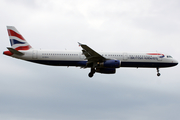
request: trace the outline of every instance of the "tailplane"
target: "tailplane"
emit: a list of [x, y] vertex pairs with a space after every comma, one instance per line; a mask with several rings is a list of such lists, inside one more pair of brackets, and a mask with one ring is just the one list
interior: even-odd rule
[[7, 29], [10, 40], [11, 47], [16, 50], [18, 51], [19, 50], [28, 50], [33, 48], [30, 46], [30, 45], [23, 37], [14, 26], [7, 26]]

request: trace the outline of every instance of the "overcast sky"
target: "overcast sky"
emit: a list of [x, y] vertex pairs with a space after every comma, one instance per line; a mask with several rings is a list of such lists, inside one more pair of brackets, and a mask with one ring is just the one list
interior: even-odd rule
[[[180, 116], [180, 85], [179, 66], [168, 68], [160, 69], [161, 76], [157, 77], [156, 69], [134, 68], [122, 68], [118, 69], [116, 74], [112, 75], [99, 74], [95, 74], [93, 78], [88, 78], [89, 69], [83, 69], [72, 67], [58, 67], [46, 66], [15, 59], [1, 54], [0, 59], [0, 119], [5, 120], [98, 120], [171, 120], [179, 120]], [[134, 52], [158, 52], [172, 55], [176, 60], [180, 61], [180, 5], [180, 0], [0, 0], [0, 32], [1, 38], [0, 51], [3, 53], [10, 44], [6, 28], [6, 26], [15, 26], [33, 48], [65, 50], [81, 50], [77, 42], [85, 43], [96, 51], [117, 51], [121, 52], [125, 51]]]

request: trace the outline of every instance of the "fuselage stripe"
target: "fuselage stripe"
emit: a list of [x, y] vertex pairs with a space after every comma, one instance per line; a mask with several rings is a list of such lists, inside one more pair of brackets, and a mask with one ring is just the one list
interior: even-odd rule
[[[128, 62], [122, 61], [121, 64], [120, 68], [121, 67], [144, 67], [155, 68], [160, 67], [158, 68], [165, 67], [171, 67], [177, 65], [177, 63], [173, 63], [159, 62]], [[37, 63], [46, 65], [61, 66], [80, 66], [84, 67], [83, 66], [85, 67], [87, 63], [87, 61], [71, 61], [55, 60], [27, 60], [29, 61]]]

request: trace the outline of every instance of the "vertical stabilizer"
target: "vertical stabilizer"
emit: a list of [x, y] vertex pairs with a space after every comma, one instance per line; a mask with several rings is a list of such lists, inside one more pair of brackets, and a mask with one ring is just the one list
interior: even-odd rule
[[18, 31], [14, 26], [7, 26], [7, 29], [10, 40], [10, 43], [13, 49], [18, 50], [28, 50], [33, 48], [29, 45], [29, 44]]

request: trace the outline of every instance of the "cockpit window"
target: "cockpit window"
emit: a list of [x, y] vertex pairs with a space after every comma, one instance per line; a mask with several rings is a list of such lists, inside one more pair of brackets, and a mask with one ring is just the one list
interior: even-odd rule
[[167, 58], [172, 58], [172, 56], [168, 55], [167, 54]]

